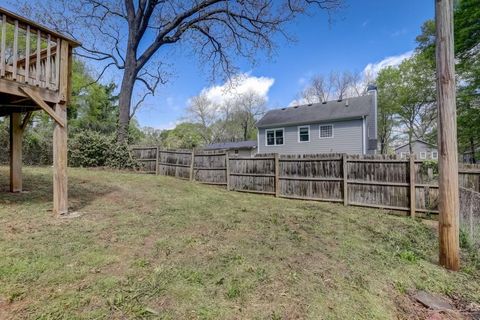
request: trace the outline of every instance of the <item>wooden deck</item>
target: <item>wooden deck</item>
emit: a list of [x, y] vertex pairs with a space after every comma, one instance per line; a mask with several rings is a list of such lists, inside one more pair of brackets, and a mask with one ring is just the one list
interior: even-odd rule
[[0, 7], [0, 117], [9, 115], [10, 121], [10, 192], [22, 192], [22, 172], [21, 168], [22, 154], [22, 137], [34, 110], [41, 110], [47, 113], [54, 121], [53, 145], [54, 159], [54, 196], [53, 210], [55, 214], [60, 215], [66, 214], [68, 210], [67, 193], [67, 123], [66, 110], [71, 90], [72, 49], [80, 44], [74, 40]]

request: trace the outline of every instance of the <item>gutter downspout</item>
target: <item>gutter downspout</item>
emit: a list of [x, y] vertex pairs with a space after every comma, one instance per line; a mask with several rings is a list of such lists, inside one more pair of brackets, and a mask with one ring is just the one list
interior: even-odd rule
[[257, 128], [257, 154], [260, 154], [260, 130], [261, 129]]
[[363, 116], [362, 123], [362, 154], [365, 155], [366, 153], [366, 128], [365, 121], [366, 123], [366, 118], [367, 117]]

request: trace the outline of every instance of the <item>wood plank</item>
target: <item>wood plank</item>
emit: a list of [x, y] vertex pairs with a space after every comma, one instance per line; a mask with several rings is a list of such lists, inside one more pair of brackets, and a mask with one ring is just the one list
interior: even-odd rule
[[226, 182], [216, 182], [200, 181], [196, 181], [202, 184], [213, 185], [226, 185]]
[[56, 46], [53, 48], [55, 53], [54, 55], [55, 59], [54, 58], [55, 62], [55, 88], [53, 88], [58, 90], [60, 81], [60, 50], [57, 49], [60, 48], [61, 40], [60, 38], [57, 38]]
[[194, 169], [195, 157], [195, 150], [192, 150], [191, 155], [190, 173], [190, 179], [191, 181], [195, 181]]
[[[159, 165], [162, 166], [166, 166], [183, 167], [187, 167], [185, 168], [191, 167], [191, 165], [177, 164], [171, 163], [159, 162]], [[153, 160], [155, 160], [154, 158]]]
[[278, 197], [282, 198], [298, 200], [316, 201], [327, 202], [343, 202], [343, 199], [339, 199], [323, 198], [317, 198], [309, 197], [297, 196], [285, 195], [281, 195]]
[[370, 204], [366, 203], [353, 202], [349, 202], [349, 205], [364, 207], [376, 208], [381, 209], [395, 210], [400, 211], [408, 211], [411, 209], [406, 207], [401, 207], [385, 205]]
[[160, 164], [159, 157], [159, 147], [156, 147], [156, 157], [155, 172], [156, 175], [159, 175], [159, 162]]
[[23, 131], [21, 127], [22, 120], [21, 113], [12, 113], [10, 117], [10, 192], [22, 192], [22, 147]]
[[274, 177], [277, 175], [273, 174], [266, 174], [248, 173], [230, 173], [231, 176], [242, 176], [259, 177]]
[[28, 24], [26, 32], [26, 43], [25, 62], [25, 82], [28, 83], [30, 82], [30, 38], [30, 27]]
[[280, 167], [279, 154], [277, 153], [276, 152], [274, 158], [275, 164], [275, 180], [274, 184], [275, 190], [275, 196], [278, 197], [280, 196]]
[[409, 185], [409, 183], [405, 183], [387, 182], [376, 181], [360, 180], [348, 180], [348, 184], [358, 184], [365, 185], [384, 186], [389, 186], [404, 187], [408, 187]]
[[226, 170], [226, 167], [209, 167], [211, 168], [203, 167], [194, 167], [195, 170], [199, 170], [216, 171]]
[[411, 217], [415, 217], [416, 194], [415, 183], [415, 163], [414, 161], [415, 157], [414, 155], [410, 155], [409, 164], [409, 187], [410, 192], [409, 196], [410, 206], [410, 215]]
[[250, 190], [244, 189], [232, 189], [232, 191], [248, 193], [261, 194], [273, 195], [277, 194], [275, 192], [265, 191]]
[[4, 78], [0, 80], [0, 92], [7, 93], [7, 94], [31, 99], [20, 87], [28, 87], [32, 91], [36, 93], [42, 100], [51, 103], [59, 103], [59, 98], [57, 93], [46, 89], [32, 86], [28, 86], [24, 84], [16, 82]]
[[0, 75], [2, 78], [5, 77], [5, 70], [6, 54], [5, 56], [6, 48], [6, 28], [7, 24], [6, 20], [6, 16], [4, 13], [2, 16], [1, 41], [0, 48]]
[[36, 46], [37, 44], [36, 51], [36, 70], [35, 79], [36, 83], [35, 84], [36, 86], [40, 86], [41, 76], [41, 31], [39, 30], [37, 30], [37, 41]]
[[339, 161], [343, 159], [339, 157], [334, 157], [336, 158], [297, 158], [299, 159], [291, 158], [280, 158], [280, 161], [283, 162], [318, 162], [335, 161]]
[[387, 159], [386, 159], [348, 159], [348, 162], [361, 162], [382, 163], [408, 163], [408, 160]]
[[21, 90], [28, 96], [40, 107], [52, 117], [60, 126], [65, 127], [66, 125], [64, 119], [63, 119], [59, 116], [57, 114], [52, 108], [45, 103], [37, 93], [33, 91], [28, 87], [20, 87]]
[[235, 161], [246, 160], [273, 160], [276, 158], [272, 157], [238, 157], [236, 156], [229, 159]]
[[342, 168], [343, 182], [343, 186], [342, 191], [343, 189], [343, 195], [344, 205], [347, 206], [348, 204], [348, 161], [347, 157], [348, 157], [345, 153], [342, 158]]
[[51, 72], [51, 37], [49, 33], [47, 36], [47, 50], [46, 65], [45, 70], [46, 68], [45, 75], [46, 88], [50, 88]]
[[343, 181], [343, 178], [332, 178], [326, 177], [322, 178], [316, 177], [304, 177], [286, 176], [280, 176], [279, 179], [282, 180], [304, 181], [310, 181], [329, 182], [338, 182]]
[[229, 153], [227, 152], [225, 157], [226, 175], [226, 179], [227, 191], [230, 191], [230, 174]]
[[204, 154], [200, 153], [196, 153], [195, 156], [200, 157], [207, 157], [220, 156], [224, 156], [227, 154], [225, 153], [218, 153], [214, 154], [202, 153]]
[[13, 49], [13, 65], [12, 78], [15, 82], [17, 80], [18, 56], [18, 20], [15, 20], [14, 23], [14, 30]]

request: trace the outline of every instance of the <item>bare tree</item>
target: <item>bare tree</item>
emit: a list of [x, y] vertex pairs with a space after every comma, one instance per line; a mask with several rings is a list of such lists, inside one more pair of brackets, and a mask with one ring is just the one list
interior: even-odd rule
[[[183, 44], [204, 62], [210, 64], [213, 75], [220, 71], [227, 75], [236, 69], [232, 62], [240, 56], [253, 61], [257, 51], [264, 50], [271, 54], [275, 46], [274, 35], [280, 34], [289, 39], [284, 25], [310, 8], [330, 11], [339, 7], [343, 0], [244, 0], [240, 1], [222, 0], [101, 0], [46, 0], [41, 2], [21, 0], [25, 8], [24, 12], [53, 27], [58, 31], [66, 33], [81, 41], [84, 45], [76, 54], [95, 60], [103, 67], [100, 76], [110, 67], [116, 67], [121, 73], [119, 101], [119, 118], [118, 141], [123, 142], [127, 139], [129, 122], [132, 116], [132, 96], [137, 83], [145, 87], [147, 94], [154, 94], [157, 86], [165, 81], [159, 52], [173, 44]], [[152, 60], [157, 60], [158, 68], [151, 68]]]
[[335, 97], [340, 100], [350, 97], [360, 96], [364, 93], [367, 86], [365, 79], [357, 72], [344, 71], [340, 73], [331, 71], [328, 76], [321, 74], [317, 74], [312, 77], [309, 84], [300, 94], [301, 98], [308, 103], [318, 103], [326, 101], [333, 97]]
[[247, 91], [247, 92], [240, 94], [235, 98], [234, 103], [234, 110], [235, 118], [242, 130], [243, 134], [243, 139], [244, 141], [249, 139], [251, 130], [255, 127], [255, 123], [258, 119], [261, 116], [265, 113], [266, 107], [266, 98], [253, 91]]
[[203, 92], [201, 94], [190, 99], [189, 104], [186, 111], [187, 113], [187, 118], [191, 121], [200, 124], [201, 129], [200, 133], [205, 143], [207, 144], [212, 142], [212, 132], [211, 128], [214, 123], [218, 120], [218, 113], [216, 112], [218, 108], [213, 102], [209, 100], [207, 96]]

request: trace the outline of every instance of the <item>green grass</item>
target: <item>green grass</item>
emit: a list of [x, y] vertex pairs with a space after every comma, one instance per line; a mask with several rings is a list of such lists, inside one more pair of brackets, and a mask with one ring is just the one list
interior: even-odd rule
[[408, 296], [411, 291], [420, 289], [452, 298], [458, 303], [480, 303], [480, 272], [477, 264], [465, 254], [462, 272], [449, 272], [437, 266], [437, 241], [435, 228], [423, 221], [390, 215], [378, 210], [323, 203], [290, 200], [225, 191], [220, 188], [196, 184], [171, 178], [81, 169], [69, 169], [70, 206], [82, 216], [72, 219], [58, 219], [51, 215], [51, 168], [26, 168], [24, 185], [28, 193], [7, 194], [8, 169], [0, 166], [0, 285], [0, 319], [123, 319], [127, 318], [166, 319], [372, 319], [411, 318], [416, 309]]

